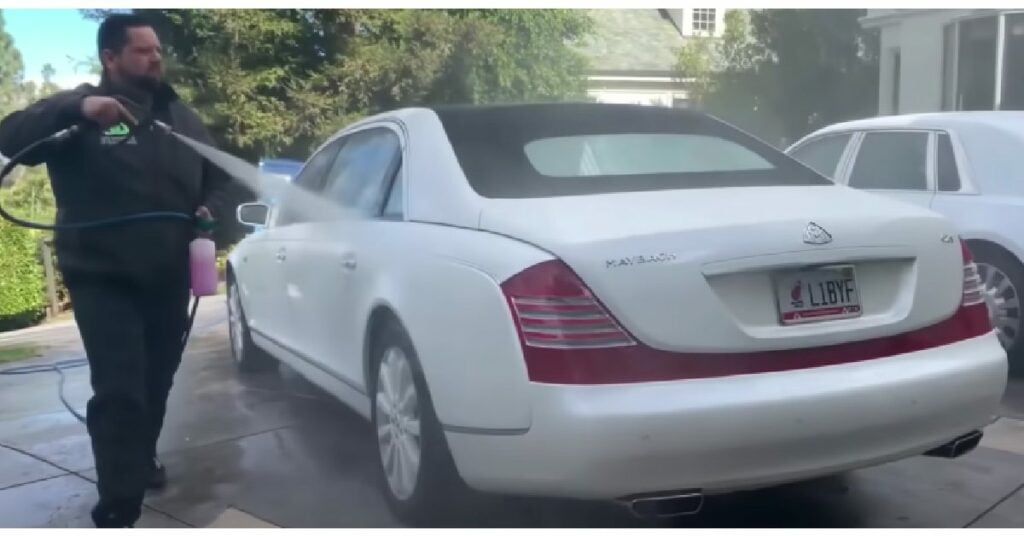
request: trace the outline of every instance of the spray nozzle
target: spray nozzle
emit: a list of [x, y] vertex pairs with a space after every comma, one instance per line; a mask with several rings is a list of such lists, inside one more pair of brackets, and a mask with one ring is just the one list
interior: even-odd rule
[[152, 124], [157, 127], [165, 133], [170, 134], [174, 131], [169, 125], [161, 121], [156, 119], [152, 119]]

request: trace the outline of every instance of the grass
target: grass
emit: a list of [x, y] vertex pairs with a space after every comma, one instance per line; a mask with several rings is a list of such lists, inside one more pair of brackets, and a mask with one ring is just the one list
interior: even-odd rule
[[19, 345], [6, 348], [0, 348], [0, 364], [3, 364], [15, 362], [38, 356], [40, 348], [35, 345]]

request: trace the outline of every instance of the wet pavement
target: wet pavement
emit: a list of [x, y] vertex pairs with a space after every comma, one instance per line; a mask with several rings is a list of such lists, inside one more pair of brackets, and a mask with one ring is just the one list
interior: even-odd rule
[[[236, 373], [228, 353], [223, 299], [204, 302], [171, 399], [160, 451], [171, 481], [166, 489], [149, 495], [140, 527], [400, 527], [388, 511], [374, 473], [375, 444], [368, 424], [288, 370], [242, 377]], [[999, 419], [988, 428], [981, 448], [954, 461], [917, 457], [838, 476], [771, 489], [709, 498], [701, 514], [662, 523], [658, 526], [709, 527], [1024, 527], [1024, 380], [1011, 381]], [[89, 510], [95, 500], [91, 452], [85, 428], [63, 409], [57, 396], [57, 374], [44, 373], [27, 376], [0, 376], [0, 527], [89, 527]], [[452, 508], [451, 524], [478, 527], [646, 527], [652, 524], [634, 519], [614, 504], [513, 498], [473, 495]], [[79, 357], [81, 350], [74, 324], [62, 324], [0, 336], [0, 346], [28, 341], [47, 345], [46, 356], [19, 365]], [[90, 394], [85, 367], [67, 371], [66, 395], [81, 412]]]

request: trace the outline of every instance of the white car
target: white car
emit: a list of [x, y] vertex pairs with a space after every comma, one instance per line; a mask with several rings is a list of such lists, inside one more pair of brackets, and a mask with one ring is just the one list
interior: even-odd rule
[[836, 124], [812, 133], [789, 148], [788, 153], [821, 173], [853, 188], [868, 190], [933, 210], [951, 219], [973, 253], [986, 289], [986, 297], [993, 322], [1010, 357], [1011, 366], [1024, 370], [1024, 342], [1020, 293], [1024, 291], [1024, 118], [1024, 112], [1001, 111], [997, 112], [952, 112], [881, 117]]
[[927, 452], [952, 456], [974, 448], [997, 407], [1006, 383], [1006, 356], [989, 322], [974, 265], [951, 224], [931, 212], [839, 186], [742, 132], [696, 112], [651, 107], [564, 103], [404, 110], [368, 118], [341, 131], [315, 153], [295, 180], [302, 190], [345, 207], [343, 215], [312, 208], [308, 196], [292, 192], [277, 209], [251, 204], [238, 208], [242, 223], [270, 226], [240, 243], [229, 257], [229, 307], [233, 354], [243, 368], [265, 365], [268, 355], [286, 363], [375, 424], [387, 499], [403, 520], [420, 521], [441, 510], [450, 486], [510, 494], [622, 501], [644, 516], [695, 512], [705, 495], [756, 488], [841, 472]]

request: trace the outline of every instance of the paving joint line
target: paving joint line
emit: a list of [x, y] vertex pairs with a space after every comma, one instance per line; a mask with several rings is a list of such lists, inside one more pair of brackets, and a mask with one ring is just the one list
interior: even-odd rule
[[[196, 528], [196, 526], [168, 512], [162, 510], [146, 503], [146, 498], [143, 502], [143, 507], [157, 513], [165, 516], [185, 526], [185, 527]], [[32, 483], [68, 476], [73, 476], [79, 478], [88, 483], [95, 485], [96, 482], [92, 479], [79, 472], [73, 471], [69, 471], [68, 473], [44, 479], [37, 480]], [[11, 488], [3, 488], [7, 490]]]
[[65, 473], [37, 479], [8, 486], [0, 488], [0, 492], [14, 489], [20, 487], [30, 485], [71, 475], [74, 473]]
[[36, 455], [28, 451], [4, 443], [0, 443], [0, 447], [6, 448], [10, 450], [51, 466], [65, 472], [65, 474], [71, 474], [75, 472], [56, 463]]
[[279, 528], [285, 528], [283, 526], [273, 522], [259, 515], [253, 513], [235, 505], [228, 505], [227, 509], [228, 508], [233, 509], [269, 525]]
[[982, 512], [962, 528], [969, 528], [971, 527], [987, 515], [993, 511], [1005, 502], [1011, 497], [1024, 489], [1024, 483], [1022, 483], [994, 504]]

